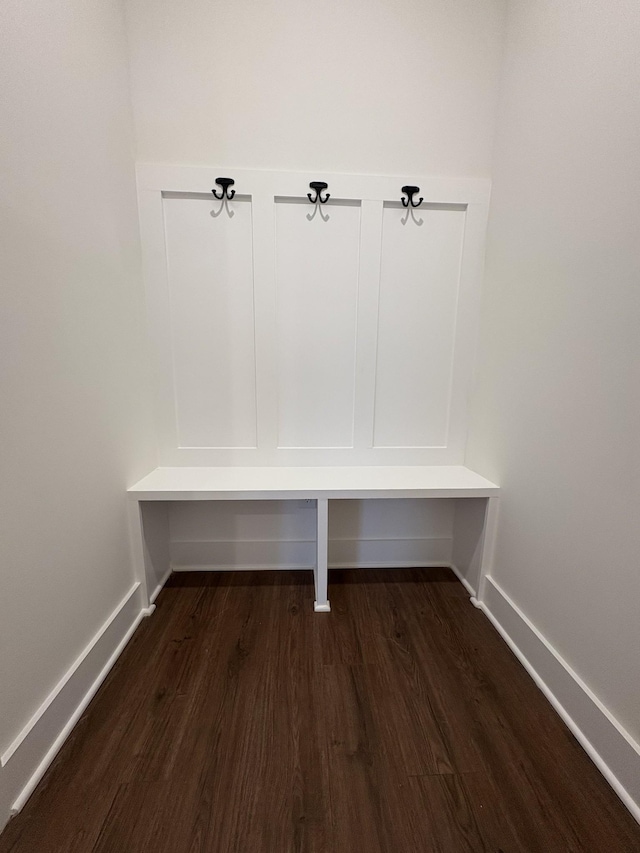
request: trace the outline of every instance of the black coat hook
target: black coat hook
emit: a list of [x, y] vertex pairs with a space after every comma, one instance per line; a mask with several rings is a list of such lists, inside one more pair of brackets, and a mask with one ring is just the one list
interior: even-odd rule
[[404, 207], [409, 207], [409, 203], [413, 208], [418, 207], [425, 200], [421, 197], [417, 203], [414, 203], [413, 196], [419, 192], [420, 188], [417, 186], [406, 185], [402, 187], [402, 192], [406, 194], [407, 198], [402, 197], [401, 201]]
[[310, 201], [314, 204], [318, 203], [323, 204], [327, 202], [330, 197], [328, 192], [323, 199], [321, 194], [323, 190], [327, 190], [328, 184], [325, 182], [313, 181], [309, 185], [315, 192], [315, 197], [312, 197], [311, 193], [306, 194]]
[[235, 196], [235, 190], [228, 191], [230, 186], [234, 185], [235, 181], [233, 179], [224, 177], [217, 177], [215, 183], [222, 187], [222, 191], [220, 195], [216, 192], [215, 188], [211, 190], [215, 198], [221, 200], [226, 197], [229, 201]]

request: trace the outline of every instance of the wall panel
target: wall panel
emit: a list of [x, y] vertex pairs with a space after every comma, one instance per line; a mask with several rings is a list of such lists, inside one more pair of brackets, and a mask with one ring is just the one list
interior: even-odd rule
[[171, 305], [171, 328], [178, 445], [182, 447], [256, 447], [256, 396], [251, 201], [246, 197], [237, 197], [227, 204], [204, 195], [172, 193], [163, 198], [168, 277]]
[[465, 213], [464, 206], [429, 206], [410, 211], [396, 203], [384, 205], [375, 396], [374, 447], [423, 447], [447, 445], [454, 351], [454, 344]]
[[276, 265], [278, 365], [278, 447], [351, 447], [353, 443], [356, 339], [360, 206], [356, 203], [334, 203], [331, 199], [326, 205], [313, 207], [304, 199], [278, 199], [276, 206]]
[[[463, 463], [468, 390], [473, 368], [489, 183], [481, 180], [269, 172], [215, 168], [140, 165], [138, 169], [141, 225], [150, 330], [155, 354], [156, 404], [160, 458], [163, 465], [406, 465]], [[220, 174], [232, 175], [238, 193], [228, 204], [214, 199], [210, 192]], [[329, 184], [329, 202], [318, 206], [307, 199], [310, 182], [321, 178]], [[413, 210], [401, 206], [403, 184], [416, 183], [425, 202]]]

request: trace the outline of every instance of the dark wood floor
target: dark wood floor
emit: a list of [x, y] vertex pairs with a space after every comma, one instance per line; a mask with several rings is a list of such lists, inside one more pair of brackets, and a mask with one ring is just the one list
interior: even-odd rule
[[144, 621], [30, 801], [0, 837], [0, 853], [214, 853], [377, 853], [500, 851], [623, 853], [640, 851], [640, 830], [481, 612], [472, 607], [461, 584], [446, 570], [334, 571], [331, 576], [331, 614], [312, 613], [313, 586], [303, 573], [177, 574], [160, 595], [156, 614]]

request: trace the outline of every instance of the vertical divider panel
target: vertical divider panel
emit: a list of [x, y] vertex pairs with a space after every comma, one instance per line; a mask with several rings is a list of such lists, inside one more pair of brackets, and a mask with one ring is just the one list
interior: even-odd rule
[[142, 510], [140, 502], [131, 500], [127, 502], [131, 554], [135, 577], [139, 583], [141, 606], [149, 611], [149, 615], [155, 608], [150, 603], [150, 591], [148, 586], [144, 552], [144, 535], [142, 519]]
[[492, 570], [495, 556], [495, 549], [500, 499], [499, 497], [492, 497], [487, 499], [482, 545], [482, 552], [478, 585], [477, 597], [470, 599], [475, 606], [479, 606], [479, 603], [484, 602], [487, 582], [487, 578], [490, 574]]
[[317, 499], [316, 504], [317, 520], [316, 531], [316, 564], [314, 572], [315, 592], [314, 611], [319, 612], [330, 612], [330, 604], [328, 597], [328, 499]]
[[376, 367], [377, 335], [383, 212], [383, 200], [363, 200], [361, 206], [361, 221], [359, 267], [359, 283], [357, 315], [356, 366], [354, 429], [354, 447], [358, 449], [372, 449], [373, 443]]

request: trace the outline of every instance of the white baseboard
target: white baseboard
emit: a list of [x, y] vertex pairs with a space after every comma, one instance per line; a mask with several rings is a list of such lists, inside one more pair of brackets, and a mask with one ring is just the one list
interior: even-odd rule
[[[170, 545], [171, 564], [174, 571], [269, 569], [311, 569], [315, 562], [315, 540], [241, 540], [172, 541]], [[434, 537], [406, 538], [351, 538], [329, 539], [329, 567], [416, 567], [432, 565], [449, 565], [451, 560], [452, 538]]]
[[472, 598], [475, 600], [477, 593], [476, 589], [471, 585], [462, 572], [453, 562], [447, 565], [454, 573], [458, 579], [463, 585]]
[[640, 823], [640, 747], [500, 586], [492, 577], [487, 575], [483, 601], [479, 605], [499, 632], [636, 820]]
[[3, 791], [2, 802], [9, 805], [9, 815], [4, 807], [0, 817], [0, 829], [10, 816], [19, 812], [41, 779], [78, 720], [103, 682], [141, 620], [156, 608], [140, 608], [139, 582], [132, 587], [17, 736], [0, 756], [0, 769]]
[[169, 577], [172, 572], [172, 568], [170, 565], [169, 567], [162, 577], [157, 585], [150, 595], [150, 604], [153, 605], [157, 597], [162, 589], [165, 585]]
[[[222, 572], [245, 571], [314, 571], [314, 565], [290, 565], [284, 566], [262, 565], [181, 565], [172, 567], [172, 571], [177, 573], [190, 572]], [[358, 564], [329, 562], [328, 569], [392, 569], [415, 568], [453, 568], [448, 561], [405, 561], [381, 562], [377, 561]], [[469, 588], [467, 582], [460, 578], [464, 585]]]

